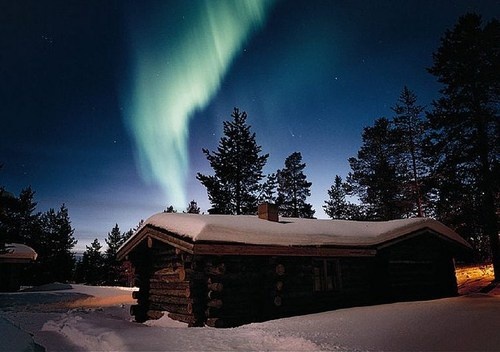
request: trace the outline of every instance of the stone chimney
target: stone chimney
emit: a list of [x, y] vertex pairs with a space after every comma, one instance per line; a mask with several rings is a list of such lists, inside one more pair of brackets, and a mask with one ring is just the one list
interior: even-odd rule
[[278, 209], [277, 205], [265, 202], [258, 205], [258, 215], [259, 219], [263, 219], [271, 221], [278, 222]]

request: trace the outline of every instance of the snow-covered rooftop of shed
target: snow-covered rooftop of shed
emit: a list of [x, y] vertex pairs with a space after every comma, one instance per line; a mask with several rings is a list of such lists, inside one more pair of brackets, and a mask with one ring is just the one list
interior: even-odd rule
[[238, 215], [206, 215], [178, 213], [158, 213], [147, 219], [143, 226], [149, 225], [175, 234], [190, 239], [194, 242], [223, 242], [262, 245], [301, 246], [321, 246], [330, 245], [353, 246], [366, 246], [379, 244], [423, 229], [430, 229], [463, 245], [469, 247], [468, 243], [455, 232], [438, 221], [428, 218], [416, 218], [386, 221], [362, 221], [290, 218], [280, 218], [279, 223], [260, 219], [256, 216]]
[[5, 246], [6, 252], [0, 254], [0, 259], [15, 259], [34, 260], [37, 258], [37, 254], [34, 249], [26, 245], [17, 243], [6, 243]]

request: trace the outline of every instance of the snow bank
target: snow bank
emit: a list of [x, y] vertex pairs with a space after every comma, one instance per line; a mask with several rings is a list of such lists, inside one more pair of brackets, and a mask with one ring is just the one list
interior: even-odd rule
[[262, 329], [280, 329], [285, 336], [290, 334], [315, 341], [315, 343], [328, 349], [334, 347], [341, 350], [388, 351], [498, 351], [500, 347], [500, 296], [484, 295], [480, 297], [460, 297], [418, 302], [406, 302], [382, 305], [344, 309], [300, 317], [289, 318], [279, 322], [268, 322], [257, 325]]
[[[128, 350], [117, 333], [120, 325], [124, 321], [117, 321], [108, 317], [103, 317], [95, 312], [91, 311], [69, 311], [55, 320], [50, 320], [42, 326], [41, 331], [52, 331], [62, 335], [84, 351], [123, 351]], [[88, 314], [93, 313], [91, 318]]]
[[69, 290], [73, 287], [69, 284], [54, 282], [55, 283], [50, 283], [37, 286], [29, 287], [22, 290], [20, 291], [27, 292], [31, 292], [48, 291], [65, 290]]
[[17, 351], [30, 352], [43, 351], [43, 348], [35, 343], [32, 338], [29, 334], [23, 331], [5, 319], [0, 317], [0, 345], [2, 351]]
[[149, 320], [144, 323], [145, 325], [153, 327], [172, 328], [187, 328], [188, 326], [187, 324], [170, 318], [167, 314], [163, 314], [165, 315], [161, 318], [157, 320]]
[[[127, 303], [91, 308], [83, 306], [62, 309], [49, 299], [65, 297], [60, 291], [35, 293], [0, 294], [0, 303], [8, 298], [9, 307], [0, 304], [0, 342], [3, 350], [37, 350], [35, 342], [45, 347], [47, 351], [204, 351], [317, 351], [321, 350], [356, 351], [499, 351], [500, 344], [500, 297], [489, 294], [480, 294], [421, 302], [409, 302], [344, 309], [253, 324], [231, 329], [199, 328], [188, 328], [183, 324], [164, 317], [155, 323], [141, 324], [130, 321]], [[131, 289], [85, 287], [76, 284], [74, 290], [80, 295], [91, 292], [98, 295], [95, 299], [112, 299]], [[38, 303], [22, 306], [15, 303], [27, 295], [32, 299], [38, 297]]]
[[95, 311], [90, 314], [80, 314], [76, 311], [72, 311], [55, 320], [49, 321], [43, 326], [42, 331], [53, 331], [63, 335], [85, 351], [196, 351], [234, 351], [238, 350], [249, 351], [308, 351], [321, 349], [314, 342], [298, 337], [282, 335], [272, 329], [250, 328], [242, 327], [233, 329], [197, 328], [186, 328], [186, 326], [165, 327], [165, 320], [159, 324], [164, 327], [146, 325], [117, 320], [106, 315], [105, 311]]

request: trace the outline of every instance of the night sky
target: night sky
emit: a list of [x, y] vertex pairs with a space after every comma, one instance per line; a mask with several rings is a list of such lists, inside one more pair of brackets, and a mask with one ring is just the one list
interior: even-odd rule
[[96, 237], [102, 241], [117, 222], [124, 232], [172, 203], [181, 212], [193, 198], [204, 212], [210, 207], [205, 189], [195, 178], [197, 172], [213, 174], [200, 149], [215, 149], [222, 132], [222, 121], [228, 120], [234, 107], [247, 112], [249, 123], [265, 153], [270, 153], [265, 174], [282, 168], [286, 157], [299, 150], [306, 165], [305, 173], [313, 185], [310, 200], [319, 218], [327, 217], [321, 208], [336, 174], [345, 177], [349, 169], [347, 159], [355, 155], [361, 144], [362, 129], [381, 116], [392, 117], [391, 109], [405, 84], [417, 94], [420, 104], [429, 107], [441, 87], [426, 70], [445, 30], [451, 29], [461, 15], [473, 11], [482, 15], [485, 21], [500, 13], [499, 1], [333, 1], [181, 1], [118, 1], [3, 1], [0, 7], [0, 115], [1, 119], [0, 146], [0, 184], [15, 195], [30, 184], [34, 190], [39, 212], [58, 207], [64, 202], [68, 208], [80, 252]]

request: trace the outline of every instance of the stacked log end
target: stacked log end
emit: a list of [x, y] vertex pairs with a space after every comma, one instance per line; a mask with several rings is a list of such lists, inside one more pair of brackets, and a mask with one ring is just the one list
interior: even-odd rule
[[150, 245], [146, 241], [143, 252], [138, 254], [143, 262], [135, 261], [139, 266], [136, 271], [139, 291], [132, 293], [138, 304], [131, 307], [131, 312], [138, 322], [160, 318], [166, 314], [172, 319], [186, 323], [191, 326], [231, 327], [257, 321], [261, 321], [288, 315], [306, 310], [316, 303], [311, 300], [312, 279], [310, 262], [284, 258], [260, 256], [251, 257], [233, 256], [194, 256], [153, 240]]
[[271, 262], [272, 272], [272, 284], [271, 293], [272, 307], [269, 318], [276, 318], [300, 314], [309, 310], [316, 311], [315, 306], [321, 304], [321, 297], [313, 296], [312, 289], [313, 285], [312, 278], [312, 266], [309, 260], [302, 258], [285, 258], [276, 258]]
[[139, 300], [148, 299], [145, 305], [138, 304], [134, 309], [136, 317], [139, 312], [148, 319], [159, 319], [166, 313], [170, 318], [186, 323], [190, 326], [232, 327], [255, 321], [259, 321], [275, 317], [290, 309], [283, 301], [286, 296], [286, 285], [285, 263], [276, 262], [276, 258], [262, 257], [248, 259], [237, 256], [218, 257], [214, 256], [204, 256], [195, 258], [173, 249], [159, 249], [153, 244], [149, 254], [152, 261], [149, 281], [133, 296]]
[[282, 297], [284, 285], [285, 272], [285, 268], [284, 264], [280, 263], [278, 263], [275, 268], [275, 278], [274, 287], [275, 295], [273, 301], [275, 307], [281, 307], [283, 302]]
[[248, 259], [236, 256], [227, 256], [223, 258], [212, 258], [206, 261], [204, 270], [207, 277], [207, 296], [206, 325], [214, 327], [232, 327], [255, 321], [260, 320], [264, 312], [268, 311], [270, 306], [269, 293], [270, 286], [268, 261], [264, 257]]
[[151, 319], [158, 319], [167, 314], [170, 318], [186, 323], [190, 326], [203, 326], [205, 318], [203, 308], [205, 304], [204, 298], [206, 290], [203, 286], [203, 275], [199, 275], [192, 268], [192, 256], [170, 246], [153, 241], [153, 243], [148, 243], [148, 253], [151, 263], [148, 278], [139, 278], [138, 283], [139, 291], [134, 292], [133, 296], [139, 303], [131, 307], [131, 312], [139, 322]]

